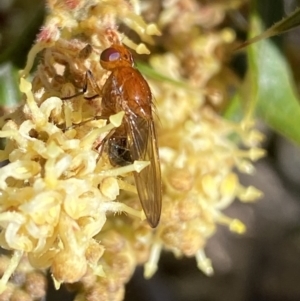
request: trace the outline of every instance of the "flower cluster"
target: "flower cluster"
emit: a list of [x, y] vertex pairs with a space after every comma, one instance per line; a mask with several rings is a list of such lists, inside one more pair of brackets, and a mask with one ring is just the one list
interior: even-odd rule
[[[195, 256], [200, 269], [209, 276], [214, 270], [204, 251], [206, 241], [214, 234], [217, 224], [226, 224], [232, 232], [244, 233], [245, 227], [239, 220], [226, 217], [221, 211], [238, 198], [242, 201], [253, 201], [262, 194], [253, 187], [243, 187], [233, 169], [248, 173], [254, 172], [253, 162], [265, 154], [258, 146], [263, 136], [254, 129], [252, 119], [236, 124], [221, 117], [207, 99], [223, 102], [225, 95], [210, 87], [210, 80], [222, 71], [222, 48], [234, 41], [234, 33], [229, 30], [202, 34], [199, 28], [204, 25], [202, 15], [211, 21], [205, 26], [210, 29], [223, 19], [226, 9], [233, 5], [229, 2], [221, 6], [213, 3], [204, 7], [194, 0], [161, 1], [162, 8], [156, 19], [166, 39], [156, 41], [165, 50], [163, 54], [156, 52], [154, 47], [149, 60], [153, 73], [161, 75], [166, 80], [149, 79], [159, 120], [157, 127], [163, 184], [163, 204], [161, 220], [157, 229], [151, 229], [145, 221], [131, 176], [131, 171], [139, 171], [149, 163], [139, 162], [123, 167], [111, 167], [106, 149], [99, 151], [99, 146], [108, 133], [122, 123], [123, 112], [110, 116], [108, 121], [101, 119], [101, 89], [109, 74], [99, 65], [99, 54], [113, 43], [123, 43], [140, 54], [149, 52], [145, 44], [136, 43], [118, 29], [120, 22], [136, 33], [143, 42], [153, 44], [153, 35], [161, 34], [155, 24], [147, 24], [140, 15], [150, 8], [141, 6], [138, 1], [114, 0], [88, 0], [58, 1], [48, 0], [48, 16], [35, 44], [29, 54], [26, 67], [21, 73], [20, 89], [24, 94], [24, 104], [15, 112], [2, 119], [1, 137], [7, 139], [5, 149], [0, 151], [0, 161], [8, 160], [8, 164], [0, 169], [0, 247], [13, 251], [12, 258], [6, 269], [2, 270], [1, 291], [7, 293], [10, 286], [9, 279], [22, 259], [26, 258], [33, 269], [42, 271], [50, 267], [55, 284], [82, 282], [76, 300], [99, 300], [99, 295], [105, 300], [122, 300], [125, 285], [138, 264], [145, 264], [145, 277], [151, 277], [156, 270], [161, 250], [168, 249], [178, 256]], [[38, 52], [43, 53], [32, 81], [27, 79]], [[242, 151], [232, 137], [238, 138], [246, 146]], [[93, 75], [93, 82], [87, 82], [87, 70]], [[81, 92], [85, 85], [87, 90], [84, 96]]]
[[[47, 284], [46, 274], [42, 270], [36, 271], [28, 261], [26, 257], [23, 257], [18, 266], [14, 272], [14, 274], [7, 286], [5, 292], [0, 295], [0, 300], [24, 300], [28, 301], [39, 300], [45, 298], [46, 294]], [[0, 259], [0, 273], [4, 274], [10, 264], [10, 260], [11, 260], [8, 256], [2, 255]]]

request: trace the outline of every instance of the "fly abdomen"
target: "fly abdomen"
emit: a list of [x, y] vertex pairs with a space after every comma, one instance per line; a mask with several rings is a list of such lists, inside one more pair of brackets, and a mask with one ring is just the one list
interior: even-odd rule
[[125, 166], [133, 163], [130, 151], [128, 148], [127, 141], [128, 143], [127, 137], [113, 137], [109, 139], [108, 144], [108, 152], [110, 163], [114, 166]]

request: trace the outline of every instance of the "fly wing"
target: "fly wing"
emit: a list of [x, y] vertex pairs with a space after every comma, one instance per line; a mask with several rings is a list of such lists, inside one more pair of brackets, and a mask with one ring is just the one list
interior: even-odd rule
[[147, 120], [132, 113], [126, 114], [126, 118], [128, 129], [129, 147], [133, 161], [136, 160], [150, 161], [150, 165], [146, 167], [140, 172], [134, 172], [134, 176], [139, 198], [149, 224], [153, 228], [157, 226], [159, 222], [161, 213], [162, 194], [161, 187], [161, 174], [157, 141], [153, 119]]

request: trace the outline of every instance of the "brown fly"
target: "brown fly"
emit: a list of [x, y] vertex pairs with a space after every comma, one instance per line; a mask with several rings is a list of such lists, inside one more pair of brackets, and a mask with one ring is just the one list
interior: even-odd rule
[[124, 165], [129, 164], [136, 160], [150, 161], [150, 164], [140, 172], [134, 172], [135, 181], [140, 201], [150, 226], [156, 227], [160, 220], [162, 199], [161, 190], [161, 174], [156, 133], [153, 118], [153, 114], [152, 95], [148, 84], [139, 71], [135, 69], [131, 52], [121, 45], [113, 44], [112, 46], [104, 50], [100, 57], [100, 63], [103, 68], [112, 72], [102, 88], [102, 100], [101, 107], [103, 116], [109, 116], [124, 110], [125, 113], [122, 125], [115, 130], [108, 141], [108, 152], [111, 163], [115, 165]]
[[[121, 111], [125, 112], [121, 126], [110, 132], [100, 147], [103, 149], [103, 144], [107, 142], [108, 150], [108, 155], [112, 165], [127, 165], [132, 163], [136, 160], [149, 161], [149, 165], [139, 172], [134, 172], [134, 176], [138, 194], [144, 212], [150, 226], [154, 228], [158, 225], [160, 219], [162, 198], [161, 185], [161, 174], [156, 133], [153, 118], [153, 111], [152, 94], [148, 84], [139, 71], [134, 68], [134, 63], [130, 51], [123, 46], [118, 44], [114, 44], [102, 52], [100, 58], [100, 63], [103, 68], [111, 72], [101, 91], [94, 80], [90, 71], [87, 72], [87, 79], [93, 87], [96, 92], [102, 97], [101, 106], [101, 118], [106, 118]], [[84, 91], [70, 97], [63, 98], [68, 99], [86, 92], [87, 82]], [[89, 99], [95, 98], [94, 97], [85, 97]]]

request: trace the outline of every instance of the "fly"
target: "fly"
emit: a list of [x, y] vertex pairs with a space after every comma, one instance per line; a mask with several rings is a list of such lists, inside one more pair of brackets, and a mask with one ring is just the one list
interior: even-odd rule
[[101, 92], [102, 100], [101, 106], [102, 110], [102, 115], [106, 117], [124, 110], [125, 114], [121, 126], [115, 129], [108, 141], [108, 154], [112, 165], [126, 165], [131, 163], [136, 160], [150, 161], [150, 165], [146, 167], [140, 172], [134, 172], [135, 181], [140, 201], [148, 222], [152, 228], [157, 226], [160, 220], [162, 199], [161, 186], [161, 174], [155, 126], [154, 127], [153, 113], [152, 94], [148, 84], [139, 71], [135, 69], [131, 53], [122, 45], [114, 44], [102, 52], [100, 58], [100, 63], [103, 68], [111, 72], [103, 87]]

